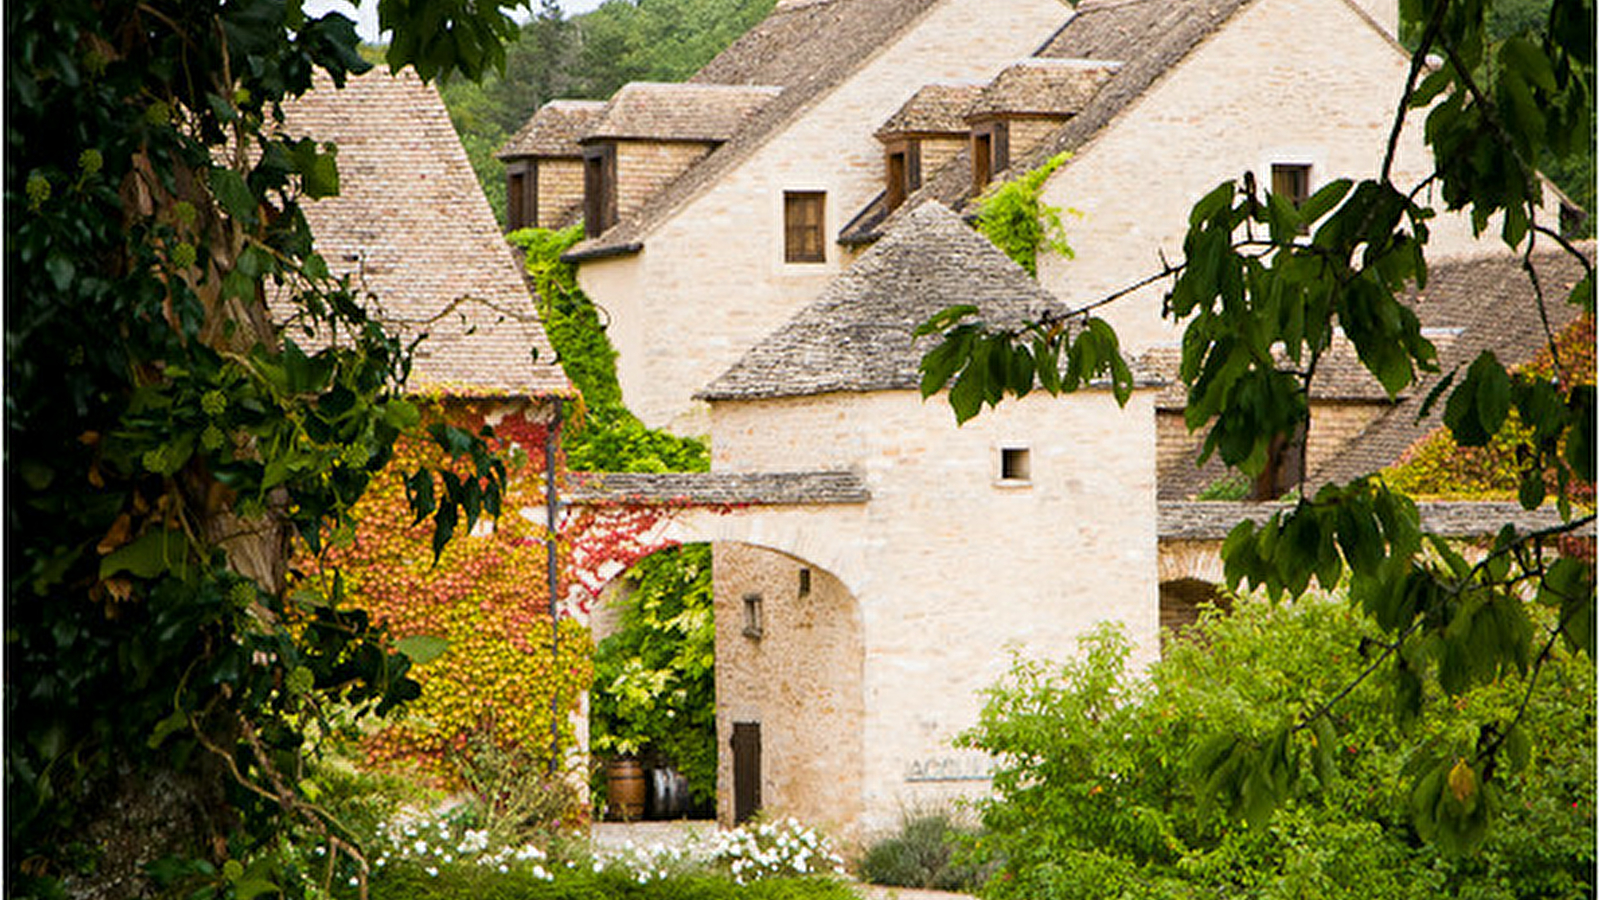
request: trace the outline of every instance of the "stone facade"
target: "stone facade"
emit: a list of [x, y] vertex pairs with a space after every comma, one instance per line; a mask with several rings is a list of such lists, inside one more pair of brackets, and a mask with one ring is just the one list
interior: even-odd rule
[[[1272, 163], [1309, 164], [1312, 191], [1339, 177], [1376, 177], [1408, 63], [1406, 53], [1357, 8], [1339, 0], [1254, 0], [1131, 104], [1048, 180], [1043, 202], [1083, 213], [1065, 222], [1075, 259], [1041, 258], [1040, 281], [1073, 306], [1092, 301], [1160, 270], [1160, 258], [1179, 261], [1191, 204], [1223, 181], [1253, 170], [1260, 183], [1269, 183]], [[1163, 287], [1158, 285], [1103, 309], [1128, 351], [1179, 340], [1180, 328], [1160, 315]], [[1393, 177], [1401, 185], [1419, 182], [1432, 166], [1417, 116], [1402, 136]], [[1444, 216], [1431, 221], [1430, 255], [1436, 258], [1481, 249], [1463, 216]], [[1438, 202], [1437, 195], [1423, 195], [1422, 202]]]
[[617, 181], [617, 213], [619, 218], [625, 218], [638, 211], [651, 196], [709, 153], [714, 145], [700, 142], [665, 142], [624, 140], [614, 142], [616, 147]]
[[[618, 372], [627, 405], [648, 424], [703, 435], [708, 427], [704, 407], [689, 400], [693, 393], [735, 362], [746, 348], [780, 325], [841, 271], [841, 252], [832, 239], [853, 213], [883, 189], [883, 151], [874, 131], [920, 87], [929, 82], [992, 77], [1001, 67], [1031, 53], [1066, 18], [1067, 8], [1058, 0], [947, 0], [937, 4], [895, 42], [880, 49], [854, 77], [822, 96], [724, 176], [651, 229], [638, 253], [583, 261], [578, 273], [584, 291], [613, 315], [610, 335], [619, 352]], [[784, 191], [825, 191], [826, 263], [784, 262]]]
[[[1121, 619], [1138, 646], [1139, 661], [1157, 654], [1157, 570], [1153, 392], [1138, 391], [1124, 410], [1104, 391], [1060, 399], [1036, 395], [1004, 405], [958, 428], [943, 397], [920, 402], [911, 390], [713, 403], [713, 467], [733, 471], [785, 471], [849, 468], [859, 473], [871, 495], [859, 527], [840, 534], [869, 562], [841, 583], [859, 605], [863, 652], [862, 791], [856, 827], [867, 831], [892, 825], [905, 807], [988, 791], [984, 758], [951, 749], [950, 739], [977, 719], [981, 690], [997, 681], [1009, 665], [1008, 651], [1058, 658], [1074, 651], [1076, 637], [1099, 620]], [[1027, 479], [1001, 479], [1001, 459], [1007, 450], [1027, 452]], [[744, 595], [744, 586], [718, 570], [719, 653], [726, 598]], [[803, 705], [761, 711], [779, 722], [803, 715]]]
[[863, 690], [864, 652], [860, 605], [837, 577], [807, 561], [747, 544], [724, 542], [713, 545], [713, 564], [717, 637], [718, 819], [727, 823], [734, 819], [734, 754], [729, 751], [735, 723], [756, 723], [760, 729], [761, 807], [772, 816], [792, 816], [836, 834], [846, 833], [862, 812], [862, 739], [866, 715]]
[[535, 161], [532, 171], [537, 179], [537, 227], [554, 229], [566, 226], [581, 217], [584, 195], [584, 177], [582, 160], [575, 158], [548, 158]]

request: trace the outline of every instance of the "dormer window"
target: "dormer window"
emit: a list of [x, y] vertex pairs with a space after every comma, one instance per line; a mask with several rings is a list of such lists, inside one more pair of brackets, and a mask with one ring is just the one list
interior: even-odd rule
[[598, 237], [617, 221], [617, 193], [616, 148], [612, 143], [586, 147], [584, 153], [584, 216], [586, 237]]
[[515, 162], [507, 165], [507, 231], [537, 226], [538, 199], [537, 194], [537, 170], [535, 162]]
[[971, 153], [974, 191], [981, 190], [991, 182], [996, 175], [1009, 167], [1009, 132], [1008, 123], [1001, 120], [974, 125], [971, 138]]
[[893, 211], [903, 204], [908, 196], [921, 187], [921, 143], [915, 139], [908, 139], [891, 144], [888, 148], [886, 156], [886, 203], [889, 211]]

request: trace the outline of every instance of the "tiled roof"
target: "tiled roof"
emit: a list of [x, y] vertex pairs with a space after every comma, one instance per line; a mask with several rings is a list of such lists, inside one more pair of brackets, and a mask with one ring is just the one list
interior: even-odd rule
[[437, 92], [408, 69], [395, 77], [381, 70], [350, 79], [341, 91], [322, 77], [314, 90], [284, 108], [288, 133], [337, 143], [341, 190], [338, 196], [302, 204], [320, 252], [335, 275], [351, 272], [376, 299], [377, 314], [404, 335], [429, 335], [417, 348], [410, 386], [473, 396], [525, 396], [572, 392], [535, 314], [532, 298], [495, 221]]
[[1048, 311], [1063, 312], [1065, 308], [1000, 251], [949, 210], [932, 202], [918, 209], [825, 289], [820, 298], [747, 352], [739, 362], [696, 395], [705, 400], [746, 399], [807, 395], [830, 392], [911, 389], [919, 385], [918, 362], [936, 341], [932, 336], [912, 341], [915, 329], [939, 311], [957, 304], [975, 304], [986, 321], [997, 325], [1015, 324]]
[[[1042, 58], [1115, 61], [1123, 63], [1084, 106], [1052, 136], [1025, 155], [1013, 158], [1011, 172], [1029, 172], [1056, 154], [1080, 148], [1245, 5], [1253, 0], [1085, 0], [1058, 33], [1036, 55]], [[964, 209], [972, 194], [971, 159], [965, 149], [933, 175], [926, 177], [918, 194], [958, 210]], [[848, 243], [869, 242], [892, 226], [900, 212], [873, 224], [873, 228], [841, 236]]]
[[[1460, 329], [1453, 341], [1439, 347], [1440, 373], [1427, 376], [1398, 404], [1368, 428], [1340, 457], [1312, 474], [1312, 483], [1341, 482], [1392, 465], [1415, 443], [1440, 426], [1444, 402], [1437, 403], [1426, 419], [1417, 420], [1420, 407], [1437, 382], [1457, 368], [1466, 366], [1484, 350], [1491, 350], [1506, 366], [1530, 362], [1548, 343], [1532, 284], [1521, 267], [1521, 258], [1502, 253], [1432, 265], [1426, 290], [1412, 292], [1411, 301], [1425, 326]], [[1552, 332], [1558, 333], [1578, 317], [1578, 310], [1564, 299], [1583, 274], [1581, 263], [1565, 252], [1555, 248], [1534, 256]], [[1595, 246], [1589, 241], [1579, 248], [1593, 261]]]
[[858, 504], [870, 501], [870, 494], [860, 476], [850, 472], [824, 471], [820, 472], [752, 473], [572, 473], [573, 483], [563, 501], [580, 505], [647, 504], [713, 506], [842, 504]]
[[567, 258], [602, 256], [634, 250], [655, 225], [717, 181], [756, 150], [815, 99], [845, 81], [933, 7], [940, 0], [821, 0], [813, 3], [784, 3], [696, 74], [690, 82], [704, 84], [778, 85], [784, 92], [766, 106], [739, 133], [646, 202], [641, 209], [600, 236], [576, 245]]
[[928, 84], [917, 91], [876, 133], [880, 138], [894, 135], [915, 134], [966, 134], [970, 129], [964, 117], [967, 111], [983, 92], [983, 85], [978, 83]]
[[584, 142], [603, 139], [633, 139], [667, 141], [721, 142], [730, 138], [767, 104], [782, 92], [781, 87], [636, 82], [623, 86], [605, 105], [603, 113], [579, 139]]
[[604, 101], [556, 100], [545, 104], [496, 152], [497, 158], [506, 159], [526, 157], [581, 158], [582, 154], [579, 138], [592, 127], [606, 108]]
[[[1493, 350], [1501, 361], [1511, 366], [1534, 359], [1547, 342], [1531, 286], [1518, 257], [1499, 251], [1491, 255], [1442, 262], [1432, 265], [1426, 291], [1411, 291], [1405, 301], [1418, 312], [1425, 334], [1438, 350], [1441, 372], [1424, 376], [1391, 403], [1382, 388], [1359, 361], [1347, 339], [1338, 338], [1333, 352], [1320, 362], [1312, 399], [1328, 402], [1350, 401], [1383, 404], [1382, 412], [1340, 454], [1309, 474], [1308, 484], [1342, 483], [1392, 465], [1415, 443], [1440, 426], [1443, 404], [1439, 402], [1426, 420], [1417, 421], [1419, 408], [1439, 379], [1476, 358], [1484, 349]], [[1535, 263], [1547, 300], [1552, 329], [1558, 332], [1577, 318], [1577, 310], [1563, 300], [1582, 273], [1582, 266], [1564, 251], [1552, 250], [1535, 255]], [[1176, 457], [1158, 473], [1158, 494], [1163, 498], [1188, 497], [1228, 474], [1216, 456], [1196, 468], [1193, 456]], [[1179, 351], [1175, 348], [1156, 348], [1140, 359], [1143, 366], [1175, 381]], [[1170, 383], [1157, 398], [1158, 408], [1181, 411], [1186, 399], [1182, 383]], [[1593, 259], [1593, 243], [1580, 247]], [[1193, 435], [1197, 451], [1204, 430]]]
[[1066, 116], [1079, 112], [1120, 67], [1120, 63], [1077, 59], [1031, 58], [1012, 65], [1004, 70], [986, 87], [967, 113], [969, 119], [1000, 115], [1029, 115]]
[[[1352, 343], [1341, 334], [1335, 336], [1332, 346], [1319, 358], [1311, 392], [1312, 400], [1356, 402], [1384, 402], [1390, 399], [1384, 388], [1361, 362]], [[1181, 409], [1187, 404], [1187, 388], [1178, 378], [1182, 352], [1178, 346], [1159, 346], [1149, 349], [1141, 358], [1142, 367], [1164, 379], [1168, 383], [1156, 397], [1156, 406], [1163, 409]], [[1428, 335], [1438, 347], [1453, 341], [1453, 334]], [[1277, 356], [1281, 365], [1289, 365], [1288, 358], [1279, 352]]]
[[[1529, 512], [1515, 503], [1466, 502], [1426, 502], [1417, 504], [1424, 531], [1448, 537], [1468, 538], [1492, 536], [1509, 522], [1523, 532], [1552, 527], [1560, 523], [1559, 514], [1552, 505]], [[1161, 502], [1158, 512], [1158, 535], [1161, 540], [1223, 540], [1240, 521], [1264, 522], [1275, 513], [1291, 509], [1293, 504], [1226, 502]]]

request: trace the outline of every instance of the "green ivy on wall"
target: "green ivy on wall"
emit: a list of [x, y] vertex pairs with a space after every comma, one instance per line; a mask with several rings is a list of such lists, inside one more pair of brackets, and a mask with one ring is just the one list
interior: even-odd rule
[[1053, 157], [1038, 168], [1019, 178], [994, 185], [979, 201], [977, 227], [980, 232], [1033, 276], [1037, 278], [1037, 259], [1041, 251], [1054, 252], [1070, 259], [1074, 254], [1066, 241], [1060, 209], [1042, 203], [1039, 198], [1045, 182], [1053, 172], [1067, 161], [1070, 155], [1063, 153]]
[[[697, 802], [714, 796], [716, 776], [713, 603], [710, 546], [696, 545], [665, 550], [638, 561], [627, 574], [632, 590], [623, 609], [620, 630], [597, 647], [591, 718], [591, 745], [596, 752], [623, 755], [651, 754], [671, 761], [688, 779]], [[562, 443], [569, 468], [578, 471], [633, 472], [708, 471], [710, 454], [706, 442], [647, 428], [624, 407], [615, 369], [616, 353], [606, 336], [600, 309], [578, 288], [574, 268], [559, 256], [583, 237], [581, 224], [561, 230], [525, 229], [511, 233], [509, 240], [526, 251], [526, 268], [536, 288], [540, 316], [567, 374], [583, 394], [582, 418], [570, 421]], [[622, 527], [624, 540], [641, 525]]]

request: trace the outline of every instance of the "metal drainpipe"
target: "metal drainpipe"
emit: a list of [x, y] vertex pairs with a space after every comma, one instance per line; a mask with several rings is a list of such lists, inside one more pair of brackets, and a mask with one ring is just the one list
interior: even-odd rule
[[[562, 411], [562, 399], [557, 397], [545, 443], [545, 460], [547, 480], [547, 535], [546, 540], [547, 566], [548, 610], [551, 621], [550, 632], [552, 659], [552, 677], [556, 674], [559, 657], [557, 530], [559, 515], [559, 501], [557, 493], [556, 454]], [[553, 777], [556, 771], [559, 749], [559, 726], [560, 698], [559, 691], [553, 689], [550, 708], [551, 716], [551, 743], [547, 774]]]

